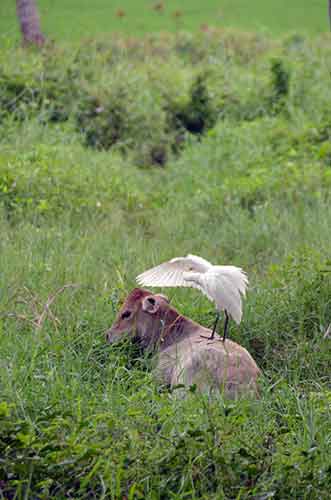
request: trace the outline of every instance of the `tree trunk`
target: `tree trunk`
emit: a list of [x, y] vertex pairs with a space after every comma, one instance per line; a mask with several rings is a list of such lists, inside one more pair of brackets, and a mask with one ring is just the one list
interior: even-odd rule
[[42, 46], [45, 42], [45, 38], [41, 31], [40, 25], [40, 21], [35, 0], [16, 0], [17, 15], [20, 23], [20, 27], [23, 39], [23, 45], [27, 45], [34, 44], [38, 46]]

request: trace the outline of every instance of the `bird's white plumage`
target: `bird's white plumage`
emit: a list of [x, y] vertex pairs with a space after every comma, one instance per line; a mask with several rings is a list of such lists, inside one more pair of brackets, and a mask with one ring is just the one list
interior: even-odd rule
[[248, 283], [248, 279], [246, 274], [242, 269], [235, 266], [214, 266], [206, 260], [198, 256], [189, 254], [187, 257], [181, 257], [172, 259], [149, 270], [141, 274], [136, 278], [138, 283], [143, 286], [162, 287], [176, 287], [180, 286], [197, 288], [211, 300], [215, 303], [217, 310], [221, 311], [226, 310], [229, 315], [239, 324], [242, 318], [242, 296], [245, 296]]
[[186, 257], [181, 257], [172, 259], [169, 261], [161, 264], [139, 275], [136, 279], [139, 284], [145, 286], [168, 287], [176, 287], [180, 286], [187, 287], [197, 287], [193, 284], [187, 283], [182, 273], [192, 271], [202, 273], [213, 267], [209, 262], [202, 258], [193, 255], [189, 255]]

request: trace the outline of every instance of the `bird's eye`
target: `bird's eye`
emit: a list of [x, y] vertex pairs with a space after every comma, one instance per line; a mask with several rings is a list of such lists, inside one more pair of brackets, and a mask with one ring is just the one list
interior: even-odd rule
[[131, 311], [127, 310], [126, 311], [125, 310], [121, 316], [121, 319], [128, 319], [131, 315]]

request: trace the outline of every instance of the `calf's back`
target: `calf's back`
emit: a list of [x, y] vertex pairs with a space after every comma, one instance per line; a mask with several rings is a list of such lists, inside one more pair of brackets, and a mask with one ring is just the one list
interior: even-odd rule
[[220, 338], [210, 341], [203, 339], [198, 335], [193, 335], [170, 346], [159, 353], [156, 373], [162, 382], [172, 386], [179, 384], [187, 386], [196, 385], [200, 391], [207, 392], [216, 389], [221, 390], [226, 397], [233, 398], [246, 394], [256, 396], [258, 392], [257, 381], [260, 371], [254, 360], [247, 350], [238, 344], [228, 339], [224, 343]]

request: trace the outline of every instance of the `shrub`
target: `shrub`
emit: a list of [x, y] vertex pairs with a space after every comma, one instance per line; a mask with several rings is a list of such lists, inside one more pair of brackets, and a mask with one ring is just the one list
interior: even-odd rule
[[81, 103], [81, 108], [77, 115], [77, 125], [79, 130], [85, 134], [85, 145], [99, 149], [109, 149], [115, 144], [124, 140], [128, 128], [127, 115], [124, 104], [125, 99], [125, 95], [117, 95], [117, 97], [113, 98], [113, 102], [106, 102], [106, 97], [104, 100], [93, 96], [87, 96]]
[[114, 147], [123, 153], [132, 152], [135, 162], [139, 165], [164, 165], [167, 161], [171, 144], [173, 140], [173, 134], [166, 128], [166, 116], [159, 97], [153, 88], [148, 88], [145, 75], [138, 75], [134, 78], [123, 69], [123, 73], [109, 82], [87, 89], [85, 96], [81, 99], [76, 118], [77, 128], [83, 135], [86, 146], [102, 150], [107, 150]]
[[283, 108], [286, 99], [289, 93], [290, 78], [290, 74], [287, 68], [286, 68], [283, 60], [279, 58], [274, 58], [271, 62], [271, 80], [272, 94], [270, 98], [271, 105], [274, 111], [277, 111]]
[[77, 92], [74, 81], [68, 73], [60, 77], [60, 72], [58, 68], [58, 74], [53, 72], [43, 74], [39, 77], [33, 77], [28, 81], [25, 74], [4, 74], [0, 75], [0, 103], [1, 109], [0, 120], [9, 115], [18, 120], [24, 120], [33, 116], [40, 116], [42, 121], [60, 122], [68, 120]]
[[1, 109], [0, 120], [4, 118], [7, 115], [12, 115], [17, 119], [21, 120], [24, 119], [34, 111], [40, 109], [41, 101], [40, 89], [38, 89], [34, 81], [30, 83], [26, 81], [25, 75], [13, 75], [9, 76], [5, 74], [0, 74], [0, 103]]
[[193, 82], [190, 91], [189, 100], [181, 106], [175, 107], [168, 106], [169, 122], [174, 129], [181, 130], [185, 130], [190, 133], [199, 135], [204, 133], [215, 125], [217, 117], [217, 111], [213, 102], [208, 92], [206, 81], [206, 74], [199, 74]]

